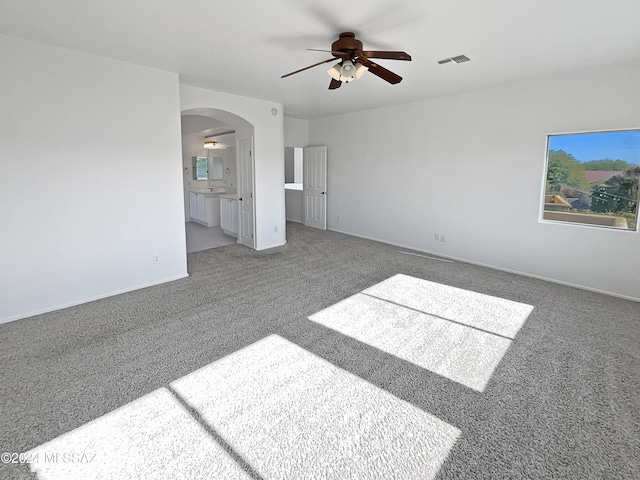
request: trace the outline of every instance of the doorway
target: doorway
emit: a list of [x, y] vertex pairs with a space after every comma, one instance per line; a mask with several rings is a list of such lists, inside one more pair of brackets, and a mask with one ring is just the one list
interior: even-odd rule
[[327, 146], [316, 146], [314, 147], [285, 147], [285, 202], [286, 220], [301, 223], [307, 226], [326, 230], [327, 226]]
[[[254, 168], [252, 151], [253, 139], [253, 126], [240, 117], [229, 112], [208, 108], [183, 110], [181, 117], [182, 125], [183, 172], [185, 226], [187, 253], [236, 243], [255, 248], [254, 184], [253, 180]], [[251, 162], [242, 161], [241, 152], [247, 152]]]
[[286, 220], [301, 223], [304, 221], [303, 210], [304, 201], [303, 194], [303, 147], [285, 147], [285, 204]]

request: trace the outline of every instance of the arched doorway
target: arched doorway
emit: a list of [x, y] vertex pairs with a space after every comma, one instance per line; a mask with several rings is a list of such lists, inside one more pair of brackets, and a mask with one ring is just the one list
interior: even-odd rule
[[[185, 202], [185, 221], [194, 220], [209, 227], [220, 224], [226, 234], [237, 236], [237, 242], [250, 248], [256, 248], [255, 235], [254, 157], [253, 148], [254, 128], [252, 124], [237, 115], [227, 111], [211, 108], [193, 108], [181, 111], [182, 120], [183, 163]], [[220, 159], [222, 166], [222, 177], [208, 177], [204, 183], [194, 159], [203, 160], [203, 166], [212, 165], [209, 155], [204, 146], [204, 140], [212, 140], [216, 146], [223, 146], [227, 151], [223, 153], [219, 150], [215, 159]], [[198, 155], [206, 152], [206, 160]]]

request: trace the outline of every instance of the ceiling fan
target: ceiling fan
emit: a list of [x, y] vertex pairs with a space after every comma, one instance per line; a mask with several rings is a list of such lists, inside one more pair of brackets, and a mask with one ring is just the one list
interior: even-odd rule
[[367, 70], [391, 84], [396, 84], [403, 80], [400, 76], [370, 60], [375, 59], [398, 60], [411, 61], [411, 56], [405, 52], [399, 51], [364, 51], [362, 42], [355, 38], [354, 32], [342, 32], [336, 41], [332, 43], [330, 50], [306, 49], [312, 51], [319, 51], [331, 53], [334, 57], [286, 74], [280, 78], [284, 78], [317, 66], [340, 59], [338, 63], [327, 71], [332, 78], [329, 86], [330, 90], [339, 88], [343, 82], [348, 83], [361, 77]]

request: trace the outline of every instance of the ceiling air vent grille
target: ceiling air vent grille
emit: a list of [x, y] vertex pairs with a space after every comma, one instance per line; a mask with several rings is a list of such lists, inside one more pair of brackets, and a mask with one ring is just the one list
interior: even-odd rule
[[469, 60], [471, 59], [464, 55], [460, 55], [452, 57], [444, 59], [443, 59], [437, 62], [439, 64], [444, 64], [452, 62], [452, 61], [458, 64], [471, 61]]
[[460, 55], [458, 56], [452, 57], [451, 60], [452, 60], [459, 64], [462, 63], [470, 61], [470, 59], [464, 55]]

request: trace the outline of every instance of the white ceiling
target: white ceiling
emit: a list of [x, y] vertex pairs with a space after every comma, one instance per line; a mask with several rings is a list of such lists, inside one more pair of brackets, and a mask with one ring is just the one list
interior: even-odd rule
[[218, 135], [234, 131], [234, 129], [220, 121], [212, 118], [199, 115], [181, 115], [181, 130], [183, 135], [186, 135], [196, 133], [209, 136]]
[[[284, 103], [286, 116], [312, 118], [468, 91], [528, 77], [535, 77], [566, 69], [627, 61], [640, 58], [640, 0], [321, 0], [235, 0], [224, 2], [212, 0], [57, 0], [51, 3], [38, 0], [0, 0], [0, 33], [25, 38], [180, 73], [180, 82], [219, 91]], [[399, 85], [391, 85], [370, 74], [333, 92], [327, 89], [330, 79], [325, 70], [333, 64], [323, 65], [285, 79], [279, 76], [330, 57], [327, 53], [305, 51], [309, 48], [327, 49], [341, 31], [354, 31], [367, 49], [404, 50], [414, 57], [412, 62], [379, 60], [380, 64], [405, 78]], [[472, 59], [471, 63], [438, 65], [438, 59], [465, 54]]]

